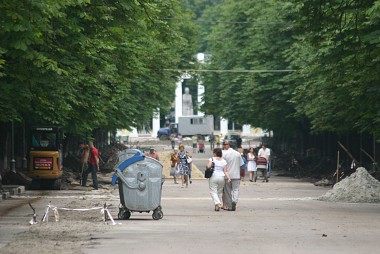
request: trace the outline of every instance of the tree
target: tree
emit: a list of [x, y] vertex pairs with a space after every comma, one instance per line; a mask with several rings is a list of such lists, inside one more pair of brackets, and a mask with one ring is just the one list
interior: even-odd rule
[[294, 44], [293, 50], [299, 52], [293, 56], [292, 65], [301, 71], [294, 75], [294, 80], [302, 80], [295, 91], [293, 99], [298, 115], [305, 115], [311, 120], [311, 126], [314, 131], [331, 131], [339, 133], [345, 133], [355, 130], [356, 132], [372, 134], [379, 138], [380, 105], [378, 101], [380, 90], [378, 85], [380, 68], [378, 55], [379, 51], [379, 1], [330, 1], [326, 2], [304, 1], [296, 1], [295, 16], [299, 31], [298, 42]]
[[109, 2], [97, 0], [78, 0], [38, 2], [34, 1], [15, 2], [2, 0], [0, 4], [0, 20], [3, 27], [0, 32], [1, 39], [0, 48], [0, 122], [23, 121], [29, 124], [55, 124], [64, 126], [71, 133], [87, 133], [96, 128], [114, 129], [136, 126], [150, 118], [155, 110], [168, 108], [173, 99], [177, 73], [166, 72], [165, 69], [182, 67], [192, 61], [192, 44], [196, 31], [191, 23], [175, 23], [164, 19], [168, 17], [180, 18], [183, 14], [178, 1], [166, 1], [150, 0]]
[[205, 75], [206, 92], [204, 110], [208, 113], [215, 113], [230, 120], [244, 124], [251, 124], [255, 126], [273, 130], [278, 134], [293, 132], [300, 128], [301, 123], [288, 120], [293, 117], [294, 107], [289, 101], [294, 85], [285, 78], [289, 72], [276, 73], [272, 72], [243, 72], [247, 70], [287, 70], [289, 65], [285, 54], [286, 50], [293, 43], [292, 32], [283, 12], [288, 6], [288, 2], [267, 0], [258, 2], [246, 1], [226, 1], [221, 5], [217, 19], [222, 20], [212, 31], [208, 38], [209, 51], [212, 55], [212, 62], [207, 68], [211, 70], [227, 70], [221, 73], [213, 73]]

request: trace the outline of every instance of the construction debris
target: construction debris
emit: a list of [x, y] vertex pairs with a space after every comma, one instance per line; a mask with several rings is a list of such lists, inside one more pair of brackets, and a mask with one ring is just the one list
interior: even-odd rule
[[335, 202], [365, 203], [376, 203], [380, 202], [380, 182], [370, 175], [364, 167], [360, 167], [353, 174], [334, 185], [333, 189], [328, 191], [328, 192], [319, 198], [319, 200]]

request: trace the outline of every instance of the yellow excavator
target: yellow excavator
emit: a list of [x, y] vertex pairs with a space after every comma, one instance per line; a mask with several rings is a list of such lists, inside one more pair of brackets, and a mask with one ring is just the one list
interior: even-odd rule
[[31, 188], [34, 189], [47, 188], [60, 189], [61, 178], [63, 174], [62, 167], [62, 148], [63, 132], [61, 127], [55, 126], [37, 126], [31, 128], [31, 141], [29, 155], [29, 172], [32, 179], [32, 184]]

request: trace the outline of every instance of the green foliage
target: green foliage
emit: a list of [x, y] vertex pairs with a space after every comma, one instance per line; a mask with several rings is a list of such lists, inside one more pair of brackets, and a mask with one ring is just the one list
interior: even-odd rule
[[183, 15], [178, 1], [160, 1], [156, 0], [107, 2], [98, 0], [38, 1], [12, 1], [0, 0], [0, 20], [2, 27], [0, 34], [0, 122], [7, 122], [12, 120], [21, 121], [31, 124], [55, 124], [64, 126], [70, 132], [78, 134], [88, 133], [97, 128], [102, 128], [112, 130], [118, 128], [129, 128], [145, 122], [150, 118], [155, 110], [168, 108], [173, 99], [177, 74], [163, 71], [168, 68], [179, 68], [189, 63], [192, 59], [196, 30], [192, 24], [170, 22], [163, 18], [177, 18]]
[[295, 103], [298, 114], [305, 115], [310, 119], [313, 131], [332, 131], [340, 133], [345, 133], [353, 130], [373, 134], [378, 137], [380, 132], [378, 125], [380, 114], [380, 109], [378, 99], [380, 95], [378, 86], [380, 65], [379, 64], [379, 1], [330, 1], [317, 4], [315, 1], [296, 1], [298, 13], [294, 13], [294, 18], [298, 19], [299, 41], [292, 47], [300, 52], [299, 56], [302, 61], [293, 58], [292, 64], [301, 71], [293, 76], [295, 80], [303, 80], [303, 84], [298, 86], [294, 94], [293, 102]]
[[[293, 42], [292, 31], [287, 28], [282, 12], [285, 8], [285, 2], [271, 1], [250, 1], [224, 1], [219, 10], [217, 20], [222, 20], [213, 29], [208, 38], [209, 50], [212, 54], [212, 62], [207, 68], [212, 69], [241, 71], [246, 70], [284, 70], [288, 68], [284, 52]], [[294, 111], [292, 104], [287, 101], [291, 98], [291, 91], [294, 85], [285, 81], [286, 73], [257, 72], [253, 73], [226, 72], [221, 74], [215, 73], [205, 75], [206, 92], [204, 109], [207, 113], [216, 112], [221, 116], [242, 124], [248, 123], [256, 126], [274, 130], [277, 134], [295, 131], [297, 122], [291, 123], [288, 119]]]
[[292, 72], [236, 73], [238, 72], [208, 73], [203, 77], [206, 88], [204, 111], [222, 116], [234, 121], [274, 130], [276, 134], [295, 133], [301, 130], [317, 132], [328, 131], [343, 134], [353, 130], [380, 137], [380, 129], [378, 124], [380, 120], [380, 89], [378, 84], [380, 76], [379, 52], [380, 32], [379, 27], [380, 1], [359, 1], [337, 0], [324, 1], [302, 0], [282, 1], [274, 0], [252, 1], [238, 1], [226, 0], [212, 9], [207, 9], [202, 13], [207, 13], [210, 20], [219, 20], [208, 35], [206, 52], [212, 54], [212, 62], [205, 67], [211, 70], [296, 70]]

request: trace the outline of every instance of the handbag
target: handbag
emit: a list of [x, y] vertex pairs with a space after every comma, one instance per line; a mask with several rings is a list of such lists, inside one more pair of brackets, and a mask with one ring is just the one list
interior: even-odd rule
[[212, 163], [210, 168], [207, 168], [206, 166], [205, 174], [205, 178], [211, 178], [212, 174], [213, 176], [215, 164], [213, 161], [213, 160], [212, 158]]
[[186, 160], [189, 165], [192, 161], [192, 158], [187, 156], [186, 159]]

